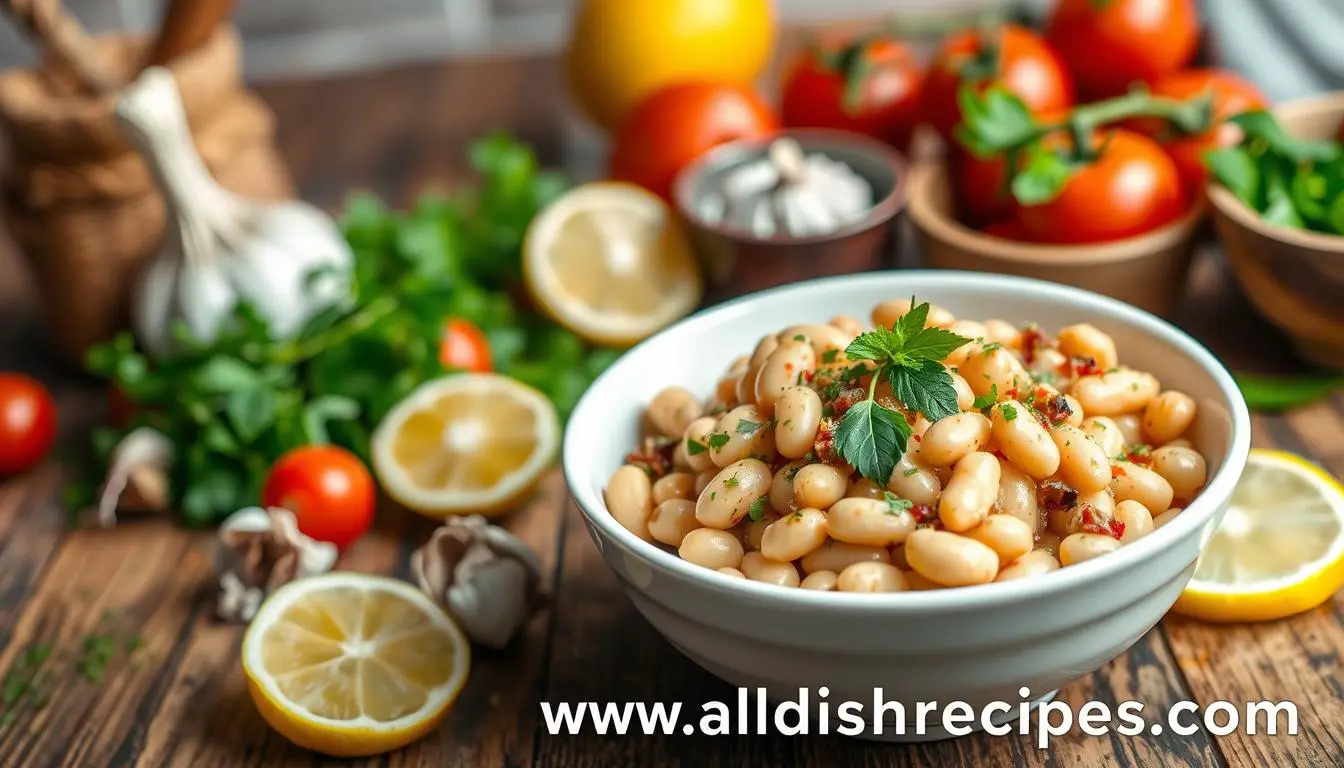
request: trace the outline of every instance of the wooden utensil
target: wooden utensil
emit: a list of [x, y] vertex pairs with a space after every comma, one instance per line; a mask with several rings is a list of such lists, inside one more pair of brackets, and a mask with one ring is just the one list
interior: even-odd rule
[[93, 94], [105, 94], [119, 87], [119, 81], [102, 60], [95, 44], [76, 19], [66, 11], [58, 0], [0, 0], [0, 6], [45, 50], [65, 63], [83, 85]]
[[205, 43], [224, 20], [231, 15], [235, 0], [169, 0], [159, 34], [146, 66], [161, 66]]

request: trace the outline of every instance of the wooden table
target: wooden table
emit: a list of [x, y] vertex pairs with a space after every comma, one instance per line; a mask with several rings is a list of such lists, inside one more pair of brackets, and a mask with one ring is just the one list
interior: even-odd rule
[[[680, 701], [693, 711], [705, 700], [730, 698], [731, 689], [684, 659], [641, 619], [594, 548], [558, 477], [551, 477], [536, 500], [507, 523], [540, 552], [554, 580], [556, 602], [511, 650], [477, 653], [469, 686], [441, 730], [404, 751], [358, 764], [507, 766], [742, 765], [1338, 765], [1344, 762], [1344, 638], [1339, 601], [1286, 622], [1217, 628], [1170, 617], [1117, 660], [1060, 693], [1065, 702], [1141, 700], [1150, 719], [1176, 701], [1292, 700], [1302, 709], [1297, 737], [1194, 736], [1088, 737], [1075, 732], [1039, 752], [1028, 737], [974, 737], [920, 746], [879, 746], [837, 737], [548, 737], [541, 727], [538, 701]], [[126, 524], [111, 531], [68, 530], [58, 493], [65, 471], [55, 461], [0, 487], [0, 670], [8, 670], [34, 643], [77, 652], [83, 637], [106, 627], [143, 637], [144, 646], [128, 657], [118, 652], [99, 684], [68, 672], [49, 681], [50, 704], [0, 727], [0, 765], [218, 766], [323, 764], [322, 759], [290, 745], [265, 727], [246, 695], [238, 658], [240, 629], [213, 621], [208, 536], [154, 521]], [[404, 204], [426, 183], [464, 180], [464, 143], [497, 127], [511, 130], [553, 161], [558, 158], [558, 79], [554, 60], [536, 59], [408, 69], [329, 82], [267, 85], [261, 93], [279, 114], [282, 149], [309, 199], [334, 207], [350, 187], [367, 187]], [[1294, 371], [1281, 338], [1240, 297], [1211, 253], [1199, 260], [1181, 322], [1234, 368]], [[65, 441], [78, 444], [103, 414], [103, 393], [46, 358], [33, 300], [12, 253], [0, 261], [0, 367], [33, 370], [58, 393]], [[1344, 476], [1344, 397], [1280, 418], [1255, 418], [1255, 443], [1301, 452]], [[407, 555], [429, 535], [429, 523], [388, 509], [373, 532], [344, 557], [341, 568], [408, 576]]]

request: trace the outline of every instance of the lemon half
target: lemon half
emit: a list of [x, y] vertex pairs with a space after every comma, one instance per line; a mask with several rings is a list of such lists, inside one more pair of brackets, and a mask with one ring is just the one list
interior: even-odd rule
[[412, 743], [438, 726], [461, 690], [470, 670], [470, 647], [463, 633], [439, 606], [411, 585], [389, 578], [353, 573], [334, 573], [291, 581], [264, 601], [243, 639], [242, 659], [250, 693], [265, 722], [295, 744], [330, 756], [349, 757], [379, 754]]
[[1337, 479], [1299, 456], [1279, 451], [1257, 450], [1251, 452], [1245, 471], [1234, 492], [1228, 512], [1202, 552], [1194, 575], [1174, 607], [1173, 612], [1212, 622], [1268, 621], [1307, 611], [1329, 600], [1344, 584], [1344, 488]]

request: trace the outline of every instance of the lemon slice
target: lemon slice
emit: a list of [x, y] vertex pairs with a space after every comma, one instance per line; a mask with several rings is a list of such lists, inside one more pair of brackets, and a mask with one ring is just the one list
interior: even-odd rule
[[441, 722], [466, 681], [470, 667], [470, 647], [463, 633], [439, 606], [411, 585], [389, 578], [353, 573], [333, 573], [293, 581], [275, 592], [260, 606], [243, 639], [242, 660], [251, 696], [266, 723], [298, 746], [332, 756], [351, 757], [378, 754], [409, 744], [431, 731]]
[[554, 406], [544, 394], [511, 378], [495, 374], [458, 374], [426, 382], [396, 405], [380, 423], [372, 439], [372, 464], [382, 487], [393, 499], [426, 516], [441, 518], [450, 514], [500, 514], [530, 494], [556, 455], [561, 427]]
[[1301, 613], [1322, 604], [1344, 585], [1344, 487], [1326, 472], [1298, 456], [1278, 451], [1254, 450], [1233, 495], [1228, 512], [1202, 552], [1194, 576], [1173, 608], [1175, 612], [1207, 621], [1226, 622], [1266, 621]]
[[535, 302], [557, 322], [592, 342], [610, 345], [632, 345], [692, 311], [700, 301], [703, 286], [699, 269], [676, 215], [660, 198], [642, 188], [622, 183], [600, 182], [574, 188], [542, 211], [529, 226], [524, 245], [524, 279]]

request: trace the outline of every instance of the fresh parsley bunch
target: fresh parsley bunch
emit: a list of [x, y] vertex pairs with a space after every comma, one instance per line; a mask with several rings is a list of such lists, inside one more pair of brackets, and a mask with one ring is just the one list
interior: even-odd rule
[[949, 354], [972, 340], [944, 329], [926, 326], [930, 304], [915, 305], [912, 299], [912, 309], [890, 328], [879, 328], [858, 336], [846, 347], [845, 354], [852, 361], [868, 360], [877, 364], [869, 384], [867, 398], [847, 410], [836, 430], [835, 445], [837, 452], [863, 476], [885, 488], [897, 463], [906, 450], [913, 430], [905, 414], [883, 406], [875, 400], [875, 389], [883, 379], [890, 383], [894, 396], [912, 413], [919, 412], [932, 422], [958, 412], [957, 396], [950, 373], [941, 363]]
[[[371, 195], [351, 197], [341, 225], [355, 255], [352, 291], [355, 302], [320, 313], [292, 340], [277, 342], [251, 307], [239, 305], [230, 328], [209, 346], [197, 343], [183, 325], [172, 330], [183, 351], [168, 360], [149, 360], [128, 331], [87, 353], [88, 370], [111, 381], [138, 407], [128, 426], [98, 430], [94, 436], [96, 456], [104, 467], [113, 448], [130, 430], [147, 425], [165, 435], [175, 447], [170, 486], [172, 501], [189, 524], [206, 525], [256, 501], [271, 463], [285, 451], [306, 444], [335, 443], [367, 459], [371, 432], [390, 408], [423, 382], [446, 374], [439, 361], [438, 348], [446, 318], [464, 318], [479, 327], [490, 342], [494, 369], [546, 392], [564, 419], [595, 376], [620, 354], [615, 350], [595, 349], [517, 301], [521, 246], [526, 228], [537, 212], [565, 189], [564, 179], [540, 170], [531, 149], [502, 135], [477, 142], [469, 151], [480, 185], [452, 196], [424, 195], [409, 213], [393, 213]], [[75, 509], [88, 504], [100, 472], [92, 472], [88, 482], [71, 489], [68, 501]]]

